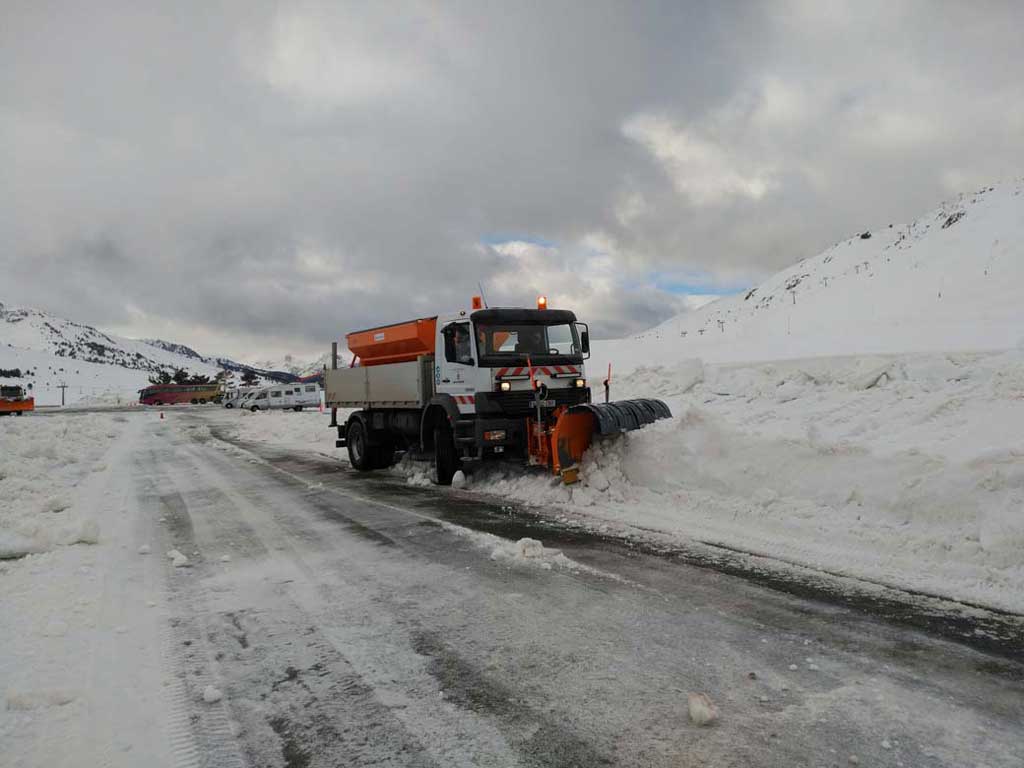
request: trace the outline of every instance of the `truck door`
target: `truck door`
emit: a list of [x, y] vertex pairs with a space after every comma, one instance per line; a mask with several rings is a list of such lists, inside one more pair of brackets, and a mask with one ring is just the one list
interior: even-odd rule
[[435, 380], [436, 391], [455, 396], [460, 406], [460, 410], [473, 410], [461, 406], [469, 405], [476, 388], [475, 376], [476, 354], [470, 322], [460, 320], [446, 325], [440, 331], [443, 341], [444, 355], [436, 359]]

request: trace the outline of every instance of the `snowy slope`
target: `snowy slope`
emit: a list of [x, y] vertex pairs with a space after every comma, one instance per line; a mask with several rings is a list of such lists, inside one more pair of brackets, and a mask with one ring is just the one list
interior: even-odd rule
[[103, 332], [93, 327], [62, 318], [36, 309], [11, 307], [0, 304], [0, 370], [22, 370], [21, 378], [6, 377], [3, 382], [25, 386], [31, 382], [38, 405], [52, 405], [61, 403], [60, 383], [69, 385], [64, 395], [67, 403], [97, 402], [114, 404], [131, 402], [137, 399], [137, 391], [148, 384], [150, 376], [161, 371], [172, 372], [179, 369], [212, 377], [224, 370], [238, 374], [251, 370], [263, 381], [293, 381], [295, 376], [290, 370], [245, 365], [226, 358], [204, 356], [186, 345], [160, 340], [134, 340]]
[[[330, 353], [326, 353], [314, 360], [306, 362], [296, 359], [291, 355], [286, 355], [279, 360], [256, 361], [251, 365], [255, 368], [270, 371], [280, 371], [289, 373], [301, 378], [320, 373], [324, 367], [330, 367]], [[339, 359], [348, 354], [346, 350], [339, 350]]]
[[162, 370], [171, 371], [182, 367], [191, 373], [214, 376], [220, 372], [219, 367], [206, 361], [138, 341], [102, 332], [93, 327], [62, 318], [36, 309], [11, 307], [0, 304], [0, 370], [20, 369], [21, 378], [6, 377], [2, 381], [23, 386], [30, 384], [38, 405], [61, 404], [61, 384], [66, 384], [65, 401], [69, 404], [86, 402], [129, 403], [137, 400], [137, 391], [147, 385], [150, 376]]
[[201, 359], [139, 341], [104, 333], [93, 327], [68, 320], [36, 309], [9, 307], [0, 304], [0, 344], [47, 353], [73, 361], [110, 365], [150, 373], [168, 369], [185, 368], [194, 373], [215, 374], [219, 369]]
[[684, 313], [634, 338], [599, 344], [594, 362], [603, 370], [608, 360], [622, 373], [655, 360], [664, 362], [698, 357], [706, 362], [773, 360], [816, 356], [962, 350], [1013, 349], [1024, 337], [1024, 179], [964, 194], [906, 225], [886, 223], [858, 234], [780, 272], [747, 293], [720, 299], [695, 311]]

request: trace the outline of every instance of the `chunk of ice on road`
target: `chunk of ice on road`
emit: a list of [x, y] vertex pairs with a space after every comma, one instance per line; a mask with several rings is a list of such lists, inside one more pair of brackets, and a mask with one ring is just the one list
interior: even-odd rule
[[215, 703], [219, 701], [224, 697], [221, 691], [212, 685], [207, 685], [203, 691], [202, 697], [204, 701], [209, 704]]
[[147, 544], [142, 544], [138, 549], [138, 554], [143, 555], [150, 554], [151, 550], [150, 546]]
[[519, 556], [525, 558], [540, 558], [544, 556], [544, 548], [541, 542], [531, 538], [522, 538], [517, 543], [517, 548]]
[[189, 561], [186, 555], [175, 549], [167, 552], [167, 557], [171, 559], [173, 567], [185, 567], [189, 565]]
[[467, 484], [467, 480], [466, 476], [462, 470], [457, 470], [452, 479], [451, 487], [457, 489], [465, 488]]
[[717, 708], [706, 694], [701, 692], [693, 692], [688, 694], [688, 709], [690, 720], [698, 726], [708, 725], [717, 719], [719, 713]]

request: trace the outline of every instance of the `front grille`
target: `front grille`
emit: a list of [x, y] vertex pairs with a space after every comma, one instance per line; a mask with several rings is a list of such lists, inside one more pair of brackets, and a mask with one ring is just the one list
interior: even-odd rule
[[[516, 417], [533, 415], [535, 408], [530, 406], [530, 402], [536, 399], [534, 393], [529, 391], [517, 391], [506, 393], [494, 393], [489, 396], [490, 402], [498, 406], [503, 414]], [[569, 406], [589, 402], [590, 389], [586, 387], [582, 388], [573, 388], [549, 389], [545, 399], [555, 402], [555, 407], [562, 406]]]

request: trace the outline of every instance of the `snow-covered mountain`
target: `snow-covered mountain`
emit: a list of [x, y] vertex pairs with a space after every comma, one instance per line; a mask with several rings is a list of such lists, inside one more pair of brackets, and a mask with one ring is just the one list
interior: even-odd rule
[[241, 364], [226, 358], [207, 357], [184, 345], [158, 340], [134, 340], [103, 332], [93, 327], [32, 308], [11, 307], [0, 305], [0, 380], [25, 386], [30, 384], [39, 404], [60, 404], [62, 397], [61, 385], [68, 385], [62, 392], [67, 403], [95, 400], [114, 402], [133, 402], [137, 397], [137, 391], [148, 384], [149, 377], [162, 371], [172, 372], [178, 369], [212, 377], [226, 370], [237, 375], [251, 369], [263, 379], [287, 381], [292, 379], [291, 372], [269, 370]]
[[[280, 371], [289, 373], [301, 378], [320, 373], [325, 366], [330, 368], [330, 353], [326, 353], [312, 361], [304, 362], [296, 359], [291, 355], [286, 355], [280, 360], [257, 361], [252, 364], [254, 368], [270, 371]], [[339, 356], [348, 353], [339, 350]]]
[[1007, 349], [1024, 341], [1024, 178], [960, 195], [908, 224], [884, 224], [865, 229], [821, 253], [786, 268], [750, 290], [680, 315], [636, 337], [600, 345], [600, 358], [608, 358], [619, 371], [691, 357], [716, 362], [787, 359], [828, 355]]

